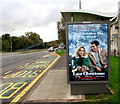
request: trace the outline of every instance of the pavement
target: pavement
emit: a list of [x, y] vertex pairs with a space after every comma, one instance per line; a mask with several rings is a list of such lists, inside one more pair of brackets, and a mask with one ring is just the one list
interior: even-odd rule
[[36, 88], [34, 88], [34, 89], [30, 95], [23, 101], [29, 103], [34, 102], [32, 103], [38, 102], [36, 103], [41, 102], [78, 102], [84, 100], [85, 100], [85, 96], [83, 95], [71, 95], [70, 84], [67, 83], [67, 75], [66, 58], [66, 54], [64, 54], [64, 55], [60, 57], [58, 61], [50, 68], [42, 80], [40, 80], [40, 82]]

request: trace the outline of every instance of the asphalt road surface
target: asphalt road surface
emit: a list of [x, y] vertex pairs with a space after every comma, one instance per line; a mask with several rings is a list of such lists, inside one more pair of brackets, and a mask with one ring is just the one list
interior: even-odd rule
[[39, 52], [30, 53], [24, 54], [20, 54], [16, 52], [14, 53], [3, 53], [2, 56], [2, 74], [3, 74], [8, 71], [10, 70], [14, 70], [18, 67], [25, 64], [25, 63], [33, 61], [43, 56], [48, 54], [50, 52], [46, 51], [41, 51]]
[[3, 73], [2, 80], [2, 84], [0, 84], [0, 88], [2, 88], [2, 91], [0, 93], [0, 100], [1, 98], [3, 102], [16, 102], [21, 101], [23, 96], [25, 96], [36, 83], [47, 71], [47, 70], [61, 57], [54, 52], [42, 51], [41, 52], [37, 52], [24, 54], [14, 53], [7, 53], [2, 55], [2, 75]]

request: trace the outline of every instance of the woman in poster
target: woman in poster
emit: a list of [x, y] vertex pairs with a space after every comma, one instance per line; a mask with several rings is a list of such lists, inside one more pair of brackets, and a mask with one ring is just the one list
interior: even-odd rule
[[86, 72], [84, 71], [89, 71], [89, 67], [90, 61], [88, 55], [87, 55], [84, 47], [82, 46], [80, 46], [77, 51], [76, 54], [72, 59], [72, 63], [73, 67], [72, 65], [73, 70], [72, 71], [74, 76], [76, 73]]

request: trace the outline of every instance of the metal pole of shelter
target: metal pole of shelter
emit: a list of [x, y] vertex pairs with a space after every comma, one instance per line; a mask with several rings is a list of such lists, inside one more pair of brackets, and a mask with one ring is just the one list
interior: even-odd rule
[[81, 0], [79, 0], [79, 9], [81, 9]]

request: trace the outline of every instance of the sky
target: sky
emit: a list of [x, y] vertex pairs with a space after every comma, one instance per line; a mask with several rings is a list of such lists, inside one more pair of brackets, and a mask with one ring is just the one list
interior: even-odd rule
[[[46, 42], [59, 39], [58, 38], [57, 29], [57, 21], [60, 21], [61, 15], [60, 11], [73, 10], [79, 10], [79, 0], [0, 0], [0, 36], [3, 34], [8, 33], [12, 35], [10, 36], [18, 36], [25, 35], [25, 32], [33, 32], [38, 33], [43, 40], [45, 42]], [[105, 13], [116, 12], [118, 11], [118, 3], [120, 0], [81, 0], [81, 9], [88, 10], [97, 11]]]

